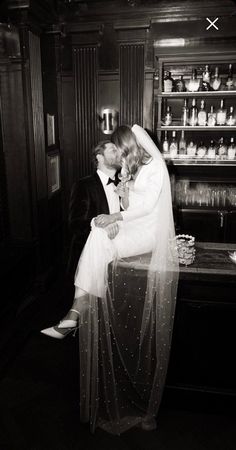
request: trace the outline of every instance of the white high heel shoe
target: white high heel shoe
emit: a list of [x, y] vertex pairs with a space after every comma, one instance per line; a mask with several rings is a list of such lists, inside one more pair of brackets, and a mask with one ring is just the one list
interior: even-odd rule
[[[61, 321], [60, 321], [58, 325], [44, 329], [40, 331], [43, 334], [56, 339], [63, 339], [70, 333], [74, 331], [74, 335], [79, 327], [78, 322], [78, 321], [70, 319], [66, 319]], [[70, 311], [76, 312], [80, 317], [80, 313], [77, 310], [71, 309]]]

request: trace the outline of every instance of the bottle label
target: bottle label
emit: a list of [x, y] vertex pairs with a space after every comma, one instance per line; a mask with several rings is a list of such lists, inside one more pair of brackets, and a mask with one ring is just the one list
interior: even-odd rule
[[226, 111], [221, 111], [217, 113], [217, 125], [225, 125], [226, 121]]
[[227, 155], [228, 159], [233, 160], [235, 158], [236, 152], [236, 147], [232, 146], [231, 145], [228, 149], [228, 151]]
[[200, 111], [198, 114], [198, 125], [203, 126], [207, 125], [206, 124], [206, 112], [204, 111]]
[[164, 92], [168, 92], [166, 93], [172, 92], [173, 85], [172, 80], [168, 79], [166, 80], [164, 80]]

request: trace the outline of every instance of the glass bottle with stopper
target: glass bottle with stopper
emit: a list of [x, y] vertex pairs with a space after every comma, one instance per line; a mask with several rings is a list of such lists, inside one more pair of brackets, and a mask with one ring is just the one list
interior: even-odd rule
[[179, 143], [179, 155], [184, 156], [182, 155], [186, 155], [186, 152], [187, 146], [184, 134], [184, 130], [182, 130], [181, 133], [181, 137]]
[[235, 159], [236, 153], [236, 146], [234, 142], [234, 137], [231, 137], [230, 142], [230, 144], [227, 150], [227, 157], [230, 161], [231, 160]]
[[209, 66], [207, 65], [206, 65], [204, 70], [202, 74], [202, 77], [200, 87], [201, 85], [200, 90], [203, 91], [209, 91], [210, 89], [210, 79], [211, 75], [209, 70]]
[[203, 82], [211, 83], [210, 82], [210, 74], [209, 67], [210, 66], [206, 65], [204, 70], [202, 74], [202, 78]]
[[216, 113], [214, 111], [214, 107], [215, 106], [211, 105], [210, 110], [209, 114], [208, 112], [207, 125], [210, 127], [214, 127], [216, 124]]
[[185, 83], [183, 79], [183, 75], [182, 74], [179, 80], [178, 78], [175, 82], [175, 87], [177, 92], [184, 92], [185, 90]]
[[172, 117], [171, 108], [172, 107], [168, 106], [167, 105], [166, 112], [164, 119], [164, 125], [166, 126], [170, 126], [172, 122]]
[[187, 103], [187, 99], [184, 100], [184, 105], [182, 110], [182, 114], [181, 121], [183, 126], [187, 126], [188, 125], [188, 121], [189, 117], [188, 118], [189, 112], [189, 111]]
[[226, 109], [224, 107], [224, 101], [223, 98], [220, 102], [220, 106], [218, 110], [217, 109], [216, 118], [216, 124], [220, 126], [222, 126], [226, 124]]
[[207, 153], [207, 157], [210, 159], [215, 159], [216, 157], [216, 148], [213, 140], [210, 141], [210, 146], [208, 148]]
[[234, 107], [232, 106], [230, 106], [229, 112], [226, 118], [226, 125], [230, 126], [234, 126], [236, 123], [236, 116], [234, 112]]
[[196, 69], [192, 69], [192, 74], [191, 78], [187, 84], [186, 87], [189, 92], [197, 92], [199, 88], [199, 84], [200, 82], [198, 78], [197, 77], [197, 73]]
[[167, 135], [167, 131], [165, 131], [164, 138], [162, 146], [163, 151], [163, 155], [165, 156], [169, 155], [169, 143]]
[[201, 158], [205, 157], [207, 151], [206, 147], [203, 143], [202, 140], [197, 148], [197, 155], [200, 159]]
[[221, 136], [219, 143], [218, 154], [220, 159], [224, 159], [226, 157], [227, 153], [227, 147], [224, 142], [224, 138], [222, 137]]
[[229, 90], [233, 89], [234, 82], [233, 79], [233, 66], [234, 65], [230, 64], [229, 63], [228, 74], [226, 81], [226, 85]]
[[207, 115], [205, 107], [205, 101], [203, 100], [201, 100], [200, 109], [198, 113], [198, 119], [197, 121], [199, 126], [206, 126], [207, 122]]
[[198, 117], [198, 110], [196, 104], [196, 100], [194, 97], [192, 100], [192, 105], [190, 109], [189, 116], [189, 120], [188, 122], [190, 126], [195, 126], [197, 125]]
[[191, 140], [187, 146], [187, 155], [190, 157], [194, 157], [196, 154], [197, 147], [195, 143], [192, 141]]
[[172, 92], [173, 88], [174, 82], [173, 78], [171, 76], [171, 72], [169, 71], [165, 71], [164, 76], [164, 92], [168, 93]]
[[172, 132], [172, 138], [169, 149], [170, 154], [171, 158], [173, 158], [177, 157], [178, 153], [178, 146], [176, 138], [176, 132], [174, 129]]
[[219, 90], [221, 85], [221, 78], [219, 76], [219, 69], [217, 65], [215, 68], [215, 71], [213, 79], [211, 85], [212, 89], [215, 91]]

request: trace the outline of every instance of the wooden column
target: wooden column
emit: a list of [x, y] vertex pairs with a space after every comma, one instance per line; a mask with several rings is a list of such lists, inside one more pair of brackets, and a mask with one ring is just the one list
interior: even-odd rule
[[97, 143], [97, 117], [96, 113], [97, 109], [97, 78], [96, 74], [97, 62], [97, 46], [79, 46], [73, 48], [74, 77], [75, 83], [75, 90], [76, 96], [75, 100], [76, 104], [76, 135], [77, 139], [76, 146], [76, 154], [78, 171], [77, 176], [79, 178], [87, 175], [91, 173], [91, 148]]
[[143, 124], [143, 104], [144, 82], [144, 44], [121, 44], [120, 47], [120, 116], [120, 124], [132, 125], [136, 123], [142, 126]]

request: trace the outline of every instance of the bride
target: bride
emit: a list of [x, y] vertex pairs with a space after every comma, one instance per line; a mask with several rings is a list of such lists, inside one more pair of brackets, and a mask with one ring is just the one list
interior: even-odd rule
[[[178, 259], [176, 250], [169, 175], [164, 161], [160, 152], [145, 130], [137, 125], [131, 127], [121, 126], [112, 134], [112, 141], [120, 151], [124, 178], [118, 188], [122, 199], [124, 211], [108, 215], [99, 215], [92, 221], [90, 233], [79, 261], [75, 277], [75, 298], [72, 307], [66, 316], [57, 326], [42, 330], [43, 333], [56, 338], [62, 338], [79, 326], [80, 366], [80, 419], [84, 422], [90, 422], [91, 432], [98, 426], [113, 434], [119, 434], [134, 426], [140, 425], [143, 429], [150, 430], [156, 427], [155, 419], [160, 405], [167, 369], [171, 342], [178, 277]], [[112, 233], [107, 231], [112, 227]]]

